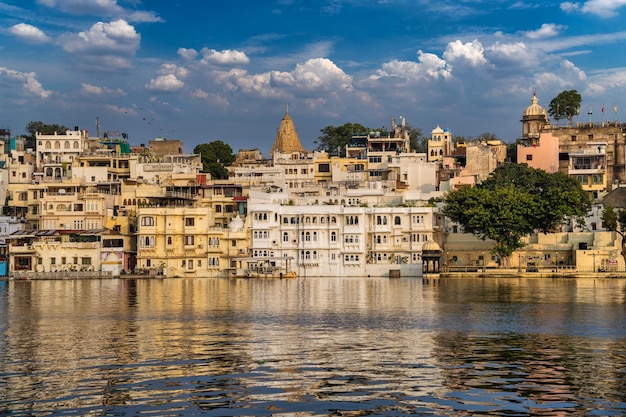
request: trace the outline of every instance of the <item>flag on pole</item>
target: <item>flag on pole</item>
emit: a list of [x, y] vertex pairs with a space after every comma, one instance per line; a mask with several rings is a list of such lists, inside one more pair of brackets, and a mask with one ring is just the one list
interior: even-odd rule
[[603, 103], [601, 110], [601, 111], [604, 115], [604, 109], [605, 111], [604, 106], [604, 105]]
[[617, 114], [618, 108], [617, 109], [617, 105], [615, 102], [614, 107], [613, 109], [616, 114]]

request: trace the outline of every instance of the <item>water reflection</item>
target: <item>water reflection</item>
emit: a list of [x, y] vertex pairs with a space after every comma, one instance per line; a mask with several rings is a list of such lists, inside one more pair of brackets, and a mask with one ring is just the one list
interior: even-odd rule
[[625, 282], [620, 280], [454, 280], [424, 283], [416, 279], [333, 279], [281, 280], [200, 280], [188, 279], [18, 282], [0, 282], [0, 414], [26, 415], [296, 415], [301, 416], [342, 415], [623, 415], [626, 411], [626, 355]]

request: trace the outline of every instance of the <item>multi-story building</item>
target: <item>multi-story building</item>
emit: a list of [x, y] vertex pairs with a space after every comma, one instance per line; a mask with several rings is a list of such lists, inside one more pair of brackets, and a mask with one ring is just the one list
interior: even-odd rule
[[524, 112], [522, 119], [522, 136], [517, 142], [517, 163], [526, 163], [531, 167], [543, 169], [550, 173], [561, 172], [576, 178], [581, 184], [584, 190], [588, 191], [594, 199], [609, 191], [614, 185], [626, 182], [626, 128], [617, 122], [580, 123], [570, 126], [559, 126], [550, 124], [545, 109], [539, 105], [535, 94], [531, 104]]

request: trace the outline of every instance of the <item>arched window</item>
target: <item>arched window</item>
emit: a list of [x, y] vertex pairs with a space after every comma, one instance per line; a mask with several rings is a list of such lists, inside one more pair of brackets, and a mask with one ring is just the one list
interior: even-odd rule
[[54, 149], [60, 149], [61, 147], [60, 143], [59, 141], [55, 141], [54, 144]]
[[70, 143], [69, 141], [65, 141], [64, 144], [64, 148], [66, 149], [70, 149]]
[[394, 224], [397, 225], [401, 225], [401, 220], [400, 216], [395, 216], [394, 220]]

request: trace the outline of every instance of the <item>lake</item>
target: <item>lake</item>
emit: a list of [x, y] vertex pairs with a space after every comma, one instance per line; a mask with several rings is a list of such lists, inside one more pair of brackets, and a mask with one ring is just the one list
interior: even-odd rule
[[626, 414], [626, 279], [523, 279], [473, 278], [424, 281], [420, 279], [336, 278], [282, 279], [278, 280], [212, 279], [125, 279], [57, 281], [0, 281], [0, 416], [397, 416], [401, 415], [446, 416], [493, 415], [520, 416], [601, 416]]

